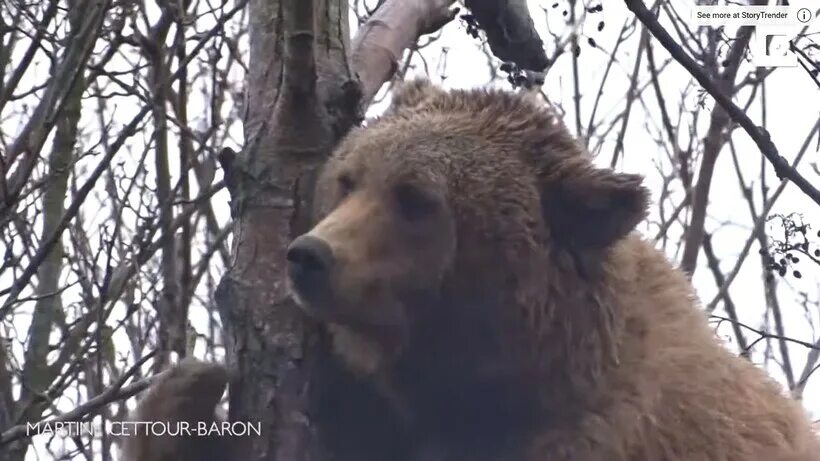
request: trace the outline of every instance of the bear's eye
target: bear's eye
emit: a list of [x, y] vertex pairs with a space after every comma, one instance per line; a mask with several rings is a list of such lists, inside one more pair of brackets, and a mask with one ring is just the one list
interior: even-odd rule
[[351, 193], [355, 186], [355, 184], [352, 178], [349, 174], [342, 174], [337, 178], [339, 194], [340, 198], [344, 198]]
[[413, 185], [404, 184], [398, 186], [395, 190], [395, 198], [398, 209], [401, 215], [408, 220], [417, 220], [425, 217], [435, 212], [438, 207], [438, 201], [435, 196]]

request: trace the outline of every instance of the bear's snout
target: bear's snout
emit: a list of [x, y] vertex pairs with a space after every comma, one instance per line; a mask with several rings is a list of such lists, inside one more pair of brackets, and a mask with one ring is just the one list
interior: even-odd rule
[[286, 254], [289, 276], [293, 286], [298, 295], [308, 301], [324, 295], [330, 290], [330, 273], [334, 263], [333, 253], [329, 245], [322, 239], [309, 235], [304, 235], [295, 239], [288, 248]]

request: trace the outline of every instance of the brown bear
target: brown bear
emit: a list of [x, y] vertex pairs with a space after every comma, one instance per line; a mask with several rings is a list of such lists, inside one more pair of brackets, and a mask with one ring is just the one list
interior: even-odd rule
[[[445, 91], [418, 80], [396, 91], [387, 114], [347, 136], [324, 168], [317, 187], [315, 228], [293, 241], [287, 253], [293, 293], [306, 312], [322, 321], [331, 335], [337, 360], [323, 367], [310, 420], [318, 430], [330, 461], [820, 461], [820, 446], [805, 413], [764, 372], [723, 348], [713, 333], [686, 277], [633, 230], [645, 215], [648, 196], [640, 177], [597, 168], [550, 109], [525, 96], [494, 90]], [[162, 402], [186, 391], [161, 381], [151, 398]], [[192, 459], [180, 448], [175, 459]], [[150, 457], [131, 457], [131, 461], [150, 461]]]
[[360, 411], [337, 400], [337, 413], [328, 415], [331, 450], [342, 460], [557, 461], [713, 461], [820, 460], [820, 447], [804, 410], [761, 370], [724, 348], [709, 327], [688, 279], [633, 229], [645, 216], [648, 195], [639, 176], [598, 169], [551, 110], [522, 95], [492, 90], [445, 91], [418, 80], [397, 91], [386, 115], [347, 136], [323, 170], [317, 189], [317, 225], [290, 245], [288, 255], [293, 292], [306, 312], [325, 322], [332, 334], [335, 352], [359, 379], [371, 385], [385, 409]]
[[[222, 418], [217, 417], [214, 411], [227, 385], [228, 375], [225, 368], [217, 364], [204, 363], [191, 359], [185, 359], [158, 379], [141, 399], [136, 411], [131, 414], [128, 422], [119, 427], [118, 433], [121, 437], [122, 458], [127, 461], [227, 461], [233, 457], [232, 438], [205, 434], [197, 436], [198, 425], [204, 423], [206, 428], [210, 428], [214, 422], [221, 422]], [[160, 426], [148, 426], [156, 422], [167, 423]]]

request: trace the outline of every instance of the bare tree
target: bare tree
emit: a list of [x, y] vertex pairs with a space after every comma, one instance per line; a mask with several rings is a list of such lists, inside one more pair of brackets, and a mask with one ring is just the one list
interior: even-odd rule
[[[452, 0], [358, 0], [351, 2], [292, 0], [190, 0], [153, 2], [78, 0], [9, 0], [0, 4], [0, 242], [0, 459], [23, 460], [28, 452], [58, 458], [112, 459], [118, 442], [108, 435], [29, 436], [26, 423], [122, 420], [136, 395], [180, 355], [227, 363], [233, 375], [227, 404], [231, 420], [260, 421], [264, 437], [247, 439], [238, 458], [291, 460], [321, 457], [309, 416], [311, 391], [328, 357], [323, 333], [294, 307], [285, 282], [284, 252], [290, 240], [308, 228], [314, 175], [342, 137], [383, 105], [394, 82], [418, 73], [456, 87], [463, 80], [540, 92], [600, 163], [645, 173], [653, 186], [654, 208], [644, 231], [689, 273], [704, 299], [704, 308], [737, 352], [772, 371], [797, 399], [811, 400], [820, 366], [820, 286], [810, 283], [820, 272], [816, 151], [820, 121], [808, 120], [786, 145], [777, 123], [790, 115], [774, 99], [784, 89], [773, 83], [786, 71], [749, 65], [750, 28], [695, 28], [689, 22], [682, 2], [473, 1], [458, 5]], [[807, 33], [793, 42], [802, 82], [815, 86], [820, 68], [813, 36]]]

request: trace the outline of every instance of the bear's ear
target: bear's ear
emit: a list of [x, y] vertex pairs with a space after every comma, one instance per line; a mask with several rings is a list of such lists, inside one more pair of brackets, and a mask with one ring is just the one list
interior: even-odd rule
[[391, 106], [388, 108], [387, 113], [395, 113], [399, 111], [411, 109], [418, 110], [440, 96], [446, 96], [446, 92], [425, 78], [417, 78], [408, 81], [400, 82], [393, 91], [392, 95]]
[[576, 250], [605, 248], [626, 235], [645, 217], [648, 200], [648, 191], [642, 184], [643, 178], [638, 175], [617, 173], [609, 169], [597, 169], [585, 159], [579, 159], [570, 165], [554, 170], [546, 177], [541, 178], [541, 199], [545, 222], [552, 231], [552, 237], [560, 243], [568, 245]]

